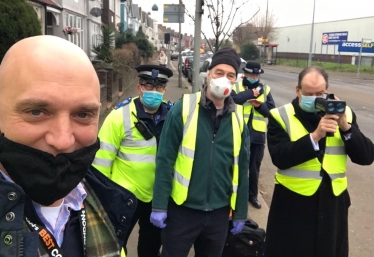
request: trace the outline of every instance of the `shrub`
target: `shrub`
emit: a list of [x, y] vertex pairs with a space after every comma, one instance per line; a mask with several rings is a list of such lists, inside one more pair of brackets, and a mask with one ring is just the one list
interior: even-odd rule
[[104, 61], [106, 63], [112, 63], [113, 60], [112, 55], [112, 50], [114, 49], [115, 41], [115, 35], [113, 30], [108, 26], [102, 26], [102, 35], [100, 35], [100, 40], [102, 43], [95, 46], [93, 46], [92, 50], [96, 55], [95, 59], [98, 60]]
[[5, 54], [12, 45], [21, 40], [28, 37], [39, 35], [41, 35], [41, 27], [37, 17], [36, 13], [30, 5], [24, 0], [11, 1], [5, 0], [0, 0], [0, 61], [2, 60]]
[[253, 60], [258, 58], [259, 56], [259, 50], [255, 44], [251, 42], [250, 42], [241, 46], [241, 55], [243, 59], [248, 60]]

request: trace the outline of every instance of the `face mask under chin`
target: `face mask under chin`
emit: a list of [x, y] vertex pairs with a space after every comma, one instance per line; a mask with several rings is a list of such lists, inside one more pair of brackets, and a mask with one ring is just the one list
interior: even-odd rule
[[82, 181], [95, 157], [95, 155], [100, 146], [99, 139], [93, 144], [70, 153], [61, 153], [54, 156], [46, 152], [24, 145], [11, 141], [2, 134], [0, 136], [0, 162], [11, 179], [24, 190], [27, 195], [34, 201], [47, 207], [67, 195]]

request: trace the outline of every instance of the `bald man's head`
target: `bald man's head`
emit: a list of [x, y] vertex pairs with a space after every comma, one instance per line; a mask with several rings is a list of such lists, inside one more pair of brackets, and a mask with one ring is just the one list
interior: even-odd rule
[[8, 51], [4, 57], [0, 67], [0, 88], [9, 85], [9, 80], [14, 80], [15, 74], [24, 78], [35, 73], [38, 77], [43, 76], [47, 78], [52, 75], [61, 76], [68, 80], [80, 76], [88, 76], [90, 80], [94, 80], [98, 91], [99, 89], [99, 85], [95, 71], [89, 59], [83, 50], [74, 44], [61, 38], [53, 36], [38, 36], [34, 37], [30, 37], [22, 40], [13, 45]]
[[89, 59], [83, 50], [68, 41], [58, 37], [50, 36], [36, 36], [19, 41], [8, 50], [0, 66], [0, 114], [0, 130], [5, 136], [14, 141], [55, 154], [59, 152], [70, 152], [91, 144], [97, 140], [98, 118], [100, 106], [100, 85], [95, 71]]

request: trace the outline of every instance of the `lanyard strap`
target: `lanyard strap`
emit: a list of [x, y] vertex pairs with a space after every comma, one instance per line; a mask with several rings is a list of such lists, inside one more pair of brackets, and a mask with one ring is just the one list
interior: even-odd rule
[[[38, 232], [39, 236], [39, 238], [48, 254], [52, 257], [63, 257], [65, 256], [62, 252], [61, 248], [59, 247], [55, 238], [54, 237], [43, 225], [35, 223], [29, 220], [29, 218], [25, 216], [24, 218], [25, 218], [26, 223], [31, 230]], [[78, 213], [79, 222], [81, 233], [83, 247], [83, 251], [85, 257], [86, 255], [86, 212], [84, 208], [84, 206], [83, 205], [81, 209]]]

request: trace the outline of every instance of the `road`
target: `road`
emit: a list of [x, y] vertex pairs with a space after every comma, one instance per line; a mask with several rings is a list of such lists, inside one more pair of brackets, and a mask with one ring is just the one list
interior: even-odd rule
[[[354, 164], [349, 161], [347, 169], [348, 185], [352, 204], [349, 210], [349, 227], [350, 249], [350, 256], [355, 257], [372, 257], [374, 250], [374, 166], [361, 166]], [[331, 77], [328, 91], [335, 94], [340, 99], [346, 101], [356, 114], [358, 123], [362, 132], [369, 138], [374, 140], [374, 80], [364, 80], [355, 82], [348, 78], [349, 82], [344, 82], [345, 78]], [[295, 88], [297, 84], [297, 73], [288, 73], [271, 70], [265, 68], [265, 73], [262, 75], [261, 80], [271, 86], [271, 91], [277, 106], [281, 106], [291, 101], [296, 95]], [[276, 168], [272, 164], [267, 150], [262, 165], [260, 177], [260, 189], [267, 204], [270, 205], [274, 186], [273, 181]]]

